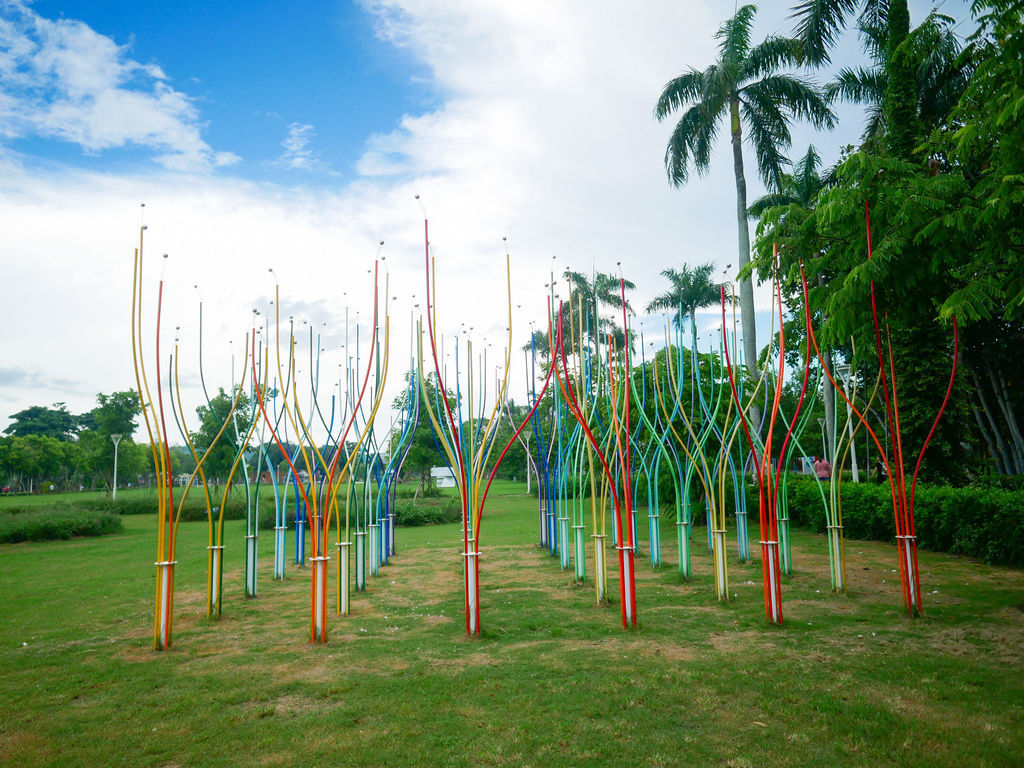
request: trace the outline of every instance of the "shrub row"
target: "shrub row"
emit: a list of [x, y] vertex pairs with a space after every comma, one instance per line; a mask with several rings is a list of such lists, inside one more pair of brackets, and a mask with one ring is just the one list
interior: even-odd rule
[[[156, 498], [131, 497], [123, 500], [85, 499], [44, 507], [37, 506], [0, 510], [0, 543], [65, 539], [75, 536], [94, 536], [122, 531], [121, 515], [156, 513]], [[431, 524], [460, 522], [461, 514], [458, 500], [451, 497], [417, 499], [401, 499], [397, 505], [396, 522], [402, 526], [418, 526]], [[181, 513], [180, 521], [205, 521], [207, 517], [205, 502], [201, 495], [190, 495]], [[276, 522], [272, 498], [261, 498], [259, 502], [259, 529], [272, 530]], [[236, 498], [229, 501], [225, 513], [225, 520], [236, 520], [245, 518], [244, 500]], [[290, 504], [286, 515], [288, 527], [293, 527], [295, 518], [294, 504]]]
[[396, 525], [408, 527], [446, 523], [460, 522], [462, 518], [459, 500], [449, 497], [435, 500], [431, 499], [415, 501], [403, 500], [396, 505], [395, 514]]
[[[86, 499], [70, 501], [69, 506], [76, 509], [109, 512], [120, 515], [156, 514], [158, 505], [157, 499], [154, 495], [146, 497], [130, 496], [115, 501], [108, 499]], [[205, 500], [201, 489], [192, 489], [186, 499], [180, 518], [181, 522], [206, 520], [207, 516]], [[244, 497], [234, 494], [228, 502], [225, 513], [225, 520], [245, 519], [245, 506]], [[174, 504], [176, 511], [180, 502], [180, 489], [175, 489]], [[220, 494], [212, 495], [212, 503], [215, 508], [219, 507], [221, 498]], [[265, 504], [273, 504], [261, 493], [260, 504], [261, 511], [265, 508]]]
[[[915, 495], [915, 531], [921, 548], [980, 558], [991, 564], [1024, 566], [1024, 493], [988, 487], [955, 487], [918, 484]], [[890, 541], [896, 536], [889, 484], [843, 482], [841, 504], [844, 532], [848, 538]], [[814, 479], [801, 477], [789, 479], [789, 512], [792, 523], [824, 532], [826, 523], [820, 494]], [[749, 510], [757, 512], [757, 487], [749, 497]]]
[[77, 509], [68, 505], [56, 505], [52, 507], [30, 509], [15, 513], [4, 511], [0, 512], [0, 543], [10, 543], [26, 541], [42, 541], [60, 539], [68, 539], [74, 536], [97, 536], [120, 532], [123, 528], [120, 516], [113, 512], [82, 509]]

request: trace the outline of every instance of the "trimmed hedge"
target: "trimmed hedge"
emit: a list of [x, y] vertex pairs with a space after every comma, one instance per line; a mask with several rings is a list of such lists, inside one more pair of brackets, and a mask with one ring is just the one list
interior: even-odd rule
[[462, 518], [460, 503], [457, 499], [450, 497], [438, 499], [422, 499], [415, 502], [408, 500], [402, 500], [396, 504], [395, 515], [396, 525], [408, 527], [437, 524], [460, 522]]
[[[72, 501], [69, 506], [76, 509], [109, 512], [120, 515], [156, 514], [158, 505], [155, 494], [148, 497], [129, 496], [115, 501], [108, 499], [86, 499]], [[207, 519], [205, 499], [201, 488], [191, 488], [180, 516], [180, 522], [203, 521]], [[234, 494], [229, 501], [225, 513], [225, 520], [245, 519], [245, 498]], [[181, 488], [175, 488], [174, 506], [177, 511], [181, 496]], [[221, 497], [220, 493], [210, 493], [214, 507], [219, 506]], [[265, 503], [273, 504], [261, 493], [260, 504], [261, 512], [265, 507]]]
[[68, 505], [57, 505], [49, 508], [36, 508], [12, 513], [7, 511], [0, 512], [0, 543], [10, 543], [26, 541], [41, 541], [61, 539], [68, 539], [74, 536], [97, 536], [121, 532], [123, 528], [120, 516], [113, 512], [74, 508]]
[[[396, 525], [410, 527], [434, 524], [461, 522], [461, 510], [458, 499], [448, 497], [436, 498], [419, 499], [415, 502], [411, 499], [398, 499], [396, 505]], [[271, 530], [275, 524], [275, 515], [273, 505], [264, 506], [261, 498], [259, 522], [259, 530]], [[295, 515], [294, 505], [289, 505], [286, 515], [288, 528], [294, 527]], [[341, 514], [345, 515], [342, 508]]]
[[[915, 531], [921, 548], [979, 558], [991, 564], [1024, 566], [1024, 493], [989, 487], [955, 487], [918, 484], [915, 494]], [[896, 535], [889, 484], [843, 482], [841, 488], [844, 532], [847, 538], [892, 541]], [[804, 477], [789, 477], [789, 517], [794, 524], [824, 532], [826, 524], [820, 495], [815, 480]], [[751, 509], [757, 511], [757, 496], [754, 488]]]

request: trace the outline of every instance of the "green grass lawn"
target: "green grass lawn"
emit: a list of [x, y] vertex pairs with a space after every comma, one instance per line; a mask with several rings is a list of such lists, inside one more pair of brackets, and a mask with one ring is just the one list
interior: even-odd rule
[[[309, 570], [290, 564], [285, 582], [272, 581], [272, 536], [261, 535], [260, 596], [246, 600], [243, 591], [243, 522], [227, 522], [224, 615], [216, 623], [205, 618], [206, 523], [180, 525], [173, 644], [165, 654], [151, 651], [156, 554], [155, 515], [126, 516], [124, 533], [100, 538], [0, 546], [0, 765], [285, 766], [625, 766], [1021, 766], [1024, 757], [1024, 573], [942, 554], [921, 553], [925, 617], [905, 617], [893, 545], [848, 541], [849, 596], [830, 595], [825, 538], [809, 532], [793, 533], [795, 574], [784, 581], [784, 627], [768, 627], [763, 617], [760, 565], [730, 561], [730, 603], [716, 603], [704, 529], [695, 529], [694, 579], [684, 583], [676, 576], [672, 521], [664, 523], [664, 567], [654, 571], [648, 563], [644, 520], [637, 563], [639, 629], [622, 631], [618, 605], [595, 606], [592, 584], [577, 585], [537, 544], [536, 502], [508, 482], [493, 489], [481, 530], [482, 637], [464, 637], [459, 525], [400, 529], [397, 555], [354, 601], [352, 616], [331, 618], [327, 645], [309, 645]], [[608, 591], [617, 596], [617, 574], [613, 567]]]

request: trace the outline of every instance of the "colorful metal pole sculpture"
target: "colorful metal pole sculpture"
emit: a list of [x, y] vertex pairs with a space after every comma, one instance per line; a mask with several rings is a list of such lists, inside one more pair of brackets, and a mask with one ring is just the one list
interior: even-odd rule
[[174, 513], [171, 461], [166, 437], [167, 433], [164, 415], [160, 366], [160, 336], [163, 290], [163, 278], [159, 283], [157, 303], [154, 351], [156, 370], [157, 402], [154, 406], [145, 370], [142, 327], [143, 273], [143, 234], [146, 229], [144, 225], [140, 229], [140, 241], [133, 260], [132, 324], [132, 347], [137, 389], [149, 439], [157, 486], [158, 510], [156, 594], [154, 624], [154, 649], [165, 650], [171, 646], [172, 629], [176, 533], [179, 519]]
[[[487, 495], [496, 472], [508, 451], [535, 413], [540, 397], [503, 449], [488, 474], [487, 467], [494, 444], [494, 434], [499, 424], [500, 408], [506, 396], [511, 356], [512, 322], [511, 282], [509, 256], [506, 251], [507, 337], [504, 364], [499, 391], [495, 394], [494, 405], [481, 433], [474, 423], [474, 390], [472, 341], [467, 340], [467, 397], [469, 424], [464, 424], [461, 418], [457, 420], [448, 396], [435, 336], [436, 314], [436, 287], [435, 264], [431, 251], [428, 220], [424, 216], [424, 231], [427, 333], [441, 406], [435, 409], [430, 403], [424, 375], [420, 376], [424, 404], [436, 435], [440, 438], [445, 454], [458, 486], [462, 511], [462, 541], [464, 565], [464, 600], [466, 633], [471, 637], [480, 633], [479, 573], [480, 526]], [[419, 371], [423, 371], [423, 333], [421, 322], [418, 329]], [[551, 375], [550, 370], [540, 395], [541, 399]], [[455, 380], [459, 380], [458, 363]], [[457, 398], [462, 387], [456, 387]], [[461, 402], [456, 401], [456, 412]]]
[[[326, 642], [327, 565], [330, 558], [326, 553], [332, 516], [337, 514], [335, 476], [338, 463], [369, 380], [369, 369], [364, 379], [361, 392], [346, 426], [340, 434], [330, 461], [325, 460], [310, 433], [299, 403], [294, 368], [290, 371], [291, 405], [284, 398], [283, 409], [299, 439], [299, 447], [310, 483], [307, 490], [306, 484], [299, 482], [299, 472], [282, 444], [275, 427], [267, 413], [265, 401], [265, 375], [262, 387], [258, 381], [255, 354], [251, 369], [255, 391], [255, 398], [264, 421], [287, 462], [309, 514], [308, 520], [312, 552], [312, 564], [310, 642]], [[389, 332], [389, 322], [385, 301], [385, 347], [382, 377], [374, 406], [367, 422], [371, 424], [383, 393], [384, 378], [386, 374]], [[374, 278], [373, 344], [377, 336], [378, 296], [376, 268]], [[366, 434], [364, 428], [356, 447], [340, 473], [344, 477]], [[326, 468], [324, 480], [318, 485], [315, 474], [319, 467]], [[275, 287], [275, 308], [279, 312], [279, 292]], [[289, 344], [294, 357], [294, 333], [290, 333]], [[278, 375], [284, 380], [278, 348]], [[315, 457], [311, 460], [305, 446], [307, 442]], [[375, 357], [371, 354], [369, 364], [373, 363]], [[264, 367], [268, 365], [265, 352]]]
[[[218, 508], [212, 506], [212, 500], [204, 468], [205, 462], [219, 443], [234, 415], [242, 394], [241, 386], [236, 391], [228, 412], [217, 433], [202, 455], [198, 455], [188, 428], [182, 403], [178, 367], [179, 356], [177, 342], [169, 371], [174, 376], [169, 382], [169, 389], [177, 398], [177, 408], [171, 398], [172, 411], [180, 433], [190, 451], [196, 465], [183, 490], [179, 503], [179, 514], [198, 474], [203, 489], [208, 526], [207, 589], [207, 618], [220, 618], [222, 609], [223, 573], [223, 504]], [[220, 511], [216, 528], [214, 524], [214, 513]], [[216, 417], [211, 405], [211, 414]]]
[[[585, 498], [587, 494], [587, 481], [589, 481], [591, 515], [593, 523], [595, 547], [595, 573], [597, 598], [599, 605], [604, 599], [604, 572], [598, 570], [598, 557], [603, 569], [603, 544], [597, 521], [597, 494], [593, 468], [593, 457], [592, 448], [583, 435], [582, 425], [574, 419], [570, 443], [570, 463], [573, 480], [573, 498], [571, 503], [573, 548], [576, 582], [583, 583], [586, 578]], [[575, 378], [577, 392], [584, 391], [585, 416], [590, 417], [586, 410], [593, 407], [589, 375], [590, 371], [591, 351], [585, 340], [582, 298], [578, 301], [574, 315], [572, 303], [573, 297], [570, 292], [569, 303], [570, 333], [575, 342], [577, 352], [573, 374]], [[587, 458], [587, 471], [584, 471], [584, 458]], [[601, 553], [597, 552], [600, 545]]]
[[[628, 373], [623, 376], [624, 388], [622, 403], [624, 428], [619, 429], [617, 381], [614, 370], [614, 357], [610, 337], [608, 361], [610, 395], [612, 407], [611, 417], [615, 456], [622, 469], [622, 493], [617, 492], [615, 475], [590, 428], [573, 385], [566, 354], [563, 333], [563, 315], [559, 306], [557, 335], [552, 348], [552, 358], [555, 364], [556, 377], [565, 403], [582, 428], [600, 461], [609, 485], [615, 511], [616, 548], [618, 552], [620, 580], [620, 609], [624, 628], [637, 625], [634, 560], [634, 545], [631, 502], [632, 495], [631, 480], [630, 446], [628, 441], [630, 402]], [[625, 371], [629, 372], [629, 327], [624, 292], [624, 282], [620, 280], [626, 343], [624, 349]], [[623, 522], [622, 504], [627, 506], [625, 523]], [[623, 429], [627, 438], [622, 438]]]
[[[576, 423], [573, 433], [578, 435], [579, 457], [577, 466], [580, 479], [574, 528], [576, 535], [577, 581], [585, 580], [585, 514], [583, 502], [585, 491], [583, 477], [589, 482], [591, 523], [593, 545], [595, 598], [599, 606], [606, 601], [607, 579], [607, 563], [606, 550], [607, 530], [606, 517], [608, 476], [601, 472], [599, 484], [594, 459], [594, 444], [591, 438], [586, 438], [584, 430], [589, 429], [592, 435], [600, 432], [597, 404], [600, 396], [602, 371], [599, 336], [594, 335], [595, 350], [585, 340], [591, 337], [589, 330], [589, 315], [584, 319], [582, 297], [578, 303], [575, 316], [572, 311], [572, 296], [570, 293], [570, 332], [573, 336], [579, 353], [574, 358], [573, 376], [576, 383], [575, 391], [578, 399], [579, 413], [566, 404]], [[549, 343], [552, 364], [558, 366], [554, 343]], [[549, 341], [554, 341], [554, 329], [549, 321]], [[586, 455], [586, 471], [582, 467], [583, 451]], [[561, 392], [561, 387], [554, 395]]]
[[[842, 516], [842, 498], [841, 494], [842, 472], [839, 468], [843, 467], [847, 456], [851, 451], [861, 424], [853, 425], [853, 412], [847, 404], [847, 417], [843, 425], [836, 451], [834, 455], [840, 458], [834, 462], [835, 468], [830, 478], [829, 511], [828, 525], [830, 564], [832, 575], [832, 591], [839, 592], [846, 592], [846, 568]], [[844, 397], [851, 403], [857, 398], [857, 383], [852, 367], [847, 365], [847, 375], [853, 379], [852, 388], [844, 381]], [[878, 376], [865, 407], [865, 412], [874, 400], [880, 388], [882, 378]], [[856, 348], [851, 338], [851, 348], [856, 356]]]
[[[250, 390], [248, 422], [249, 426], [245, 431], [244, 437], [238, 425], [238, 408], [234, 407], [228, 419], [232, 425], [235, 438], [236, 452], [226, 481], [219, 511], [218, 540], [220, 547], [217, 566], [222, 569], [223, 541], [223, 518], [236, 472], [241, 468], [246, 504], [245, 519], [246, 523], [244, 580], [246, 597], [255, 597], [257, 589], [257, 552], [258, 518], [256, 503], [251, 487], [248, 466], [247, 455], [249, 444], [257, 423], [255, 416], [255, 404]], [[246, 374], [249, 350], [249, 344], [247, 338], [243, 366], [243, 382], [248, 378]], [[237, 388], [236, 404], [243, 390], [243, 383], [238, 383]], [[232, 390], [236, 389], [234, 378], [234, 360], [232, 354]], [[253, 322], [252, 337], [254, 345], [257, 335], [257, 328]], [[264, 379], [263, 385], [265, 388], [266, 369], [263, 368]], [[214, 550], [210, 550], [214, 555], [219, 553]], [[257, 313], [254, 309], [254, 321]]]
[[[745, 474], [743, 470], [743, 444], [740, 435], [741, 425], [740, 420], [737, 415], [730, 425], [723, 429], [724, 458], [728, 465], [733, 488], [733, 498], [739, 562], [746, 563], [750, 560], [745, 490]], [[732, 310], [733, 326], [731, 332], [727, 328], [722, 329], [723, 337], [720, 349], [721, 366], [724, 376], [724, 336], [728, 334], [735, 349], [739, 346], [738, 330], [735, 309]], [[724, 516], [724, 487], [721, 487], [719, 508]], [[737, 446], [738, 460], [734, 459], [732, 448], [734, 442]], [[741, 377], [739, 392], [742, 400], [743, 394], [743, 386]], [[732, 414], [732, 404], [731, 397], [727, 414]], [[731, 291], [732, 302], [735, 303], [735, 292]], [[724, 477], [719, 481], [724, 485]]]
[[[402, 467], [411, 449], [419, 417], [420, 395], [418, 384], [418, 371], [415, 358], [410, 349], [410, 369], [407, 379], [409, 383], [403, 402], [398, 438], [391, 446], [389, 461], [384, 473], [385, 483], [385, 491], [383, 495], [383, 504], [379, 506], [378, 513], [384, 527], [383, 563], [387, 564], [389, 557], [395, 554], [395, 525], [397, 486]], [[410, 332], [410, 346], [414, 342], [411, 323]]]
[[[530, 450], [530, 440], [533, 435], [532, 431], [523, 434], [518, 439], [524, 450], [526, 461], [525, 471], [527, 486], [527, 496], [532, 492], [532, 481], [536, 481], [539, 489], [539, 479], [537, 467]], [[508, 421], [510, 427], [514, 430], [516, 425], [511, 410], [511, 400], [506, 399], [504, 408]], [[528, 363], [528, 358], [524, 349], [524, 363], [526, 363], [524, 370], [528, 382], [530, 375], [530, 369]], [[527, 396], [527, 400], [530, 401], [529, 392], [528, 387]]]
[[[719, 494], [715, 492], [714, 479], [720, 453], [712, 454], [708, 447], [709, 438], [714, 434], [713, 426], [719, 410], [719, 402], [713, 409], [702, 404], [703, 424], [698, 425], [699, 432], [694, 427], [695, 414], [688, 416], [682, 404], [683, 390], [682, 384], [683, 348], [680, 337], [678, 346], [680, 374], [676, 375], [673, 367], [671, 349], [666, 356], [666, 384], [674, 399], [673, 410], [669, 411], [661, 390], [657, 361], [654, 370], [655, 393], [671, 433], [689, 461], [683, 487], [682, 521], [677, 521], [677, 540], [680, 574], [685, 578], [691, 577], [690, 548], [690, 532], [692, 524], [692, 512], [690, 508], [689, 493], [692, 478], [695, 474], [704, 491], [708, 525], [711, 530], [716, 595], [719, 600], [729, 600], [725, 539], [724, 510], [719, 511]], [[698, 370], [700, 362], [694, 333], [691, 355], [691, 406], [694, 399], [702, 400]], [[674, 421], [677, 417], [682, 420], [689, 441], [675, 429]], [[713, 357], [709, 354], [709, 378], [713, 378]]]
[[[787, 450], [780, 460], [783, 468], [777, 514], [780, 536], [780, 570], [785, 575], [792, 575], [792, 553], [789, 533], [788, 480], [793, 459], [799, 454], [806, 455], [800, 440], [812, 418], [813, 408], [816, 401], [823, 377], [819, 366], [817, 378], [810, 388], [810, 398], [799, 420], [791, 419], [787, 421], [781, 406], [779, 410], [779, 419], [784, 427], [793, 429], [792, 439]], [[817, 486], [822, 500], [827, 529], [831, 531], [834, 507], [830, 503], [820, 482]], [[835, 579], [835, 561], [832, 556], [832, 536], [829, 537], [830, 561]]]
[[[906, 475], [909, 456], [905, 457], [900, 426], [896, 371], [887, 311], [880, 320], [875, 284], [872, 279], [870, 286], [872, 319], [888, 436], [888, 445], [879, 440], [863, 412], [858, 409], [826, 368], [825, 374], [831, 379], [836, 390], [867, 430], [878, 450], [888, 474], [895, 524], [904, 604], [912, 618], [923, 614], [914, 520], [914, 494], [918, 477], [925, 453], [948, 403], [955, 382], [959, 344], [958, 324], [954, 314], [952, 321], [953, 340], [952, 367], [949, 384], [935, 418], [918, 454], [912, 475], [908, 492]], [[801, 277], [809, 339], [820, 361], [822, 357], [811, 323], [806, 276], [801, 264]], [[865, 220], [868, 259], [872, 260], [872, 250], [869, 201], [865, 201]], [[883, 324], [885, 328], [884, 343], [882, 332]]]
[[[841, 495], [842, 472], [834, 471], [830, 480], [830, 494], [825, 504], [829, 549], [832, 592], [845, 592], [847, 583]], [[846, 453], [851, 450], [855, 439], [863, 424], [858, 422], [856, 426], [852, 425], [853, 412], [848, 404], [846, 425], [843, 431], [844, 438], [839, 447], [842, 452], [842, 458], [836, 465], [842, 467], [845, 463]], [[866, 414], [872, 405], [881, 387], [881, 372], [876, 379], [871, 393], [862, 409]], [[844, 388], [845, 395], [852, 402], [857, 398], [857, 387], [855, 381], [852, 389]], [[851, 338], [851, 346], [856, 356], [856, 348]]]
[[[554, 404], [552, 399], [550, 420], [551, 434], [546, 434], [540, 410], [536, 407], [531, 408], [534, 416], [532, 433], [535, 437], [536, 465], [538, 469], [538, 503], [539, 525], [539, 545], [553, 554], [555, 545], [550, 522], [553, 517], [553, 469], [550, 459], [557, 423], [554, 412]], [[539, 406], [541, 401], [536, 392], [537, 369], [536, 364], [536, 338], [531, 334], [530, 351], [530, 372], [527, 377], [529, 384], [531, 406]], [[549, 318], [549, 330], [552, 325]]]
[[[278, 475], [278, 469], [271, 461], [269, 451], [264, 451], [263, 455], [266, 468], [271, 479], [274, 496], [275, 521], [274, 526], [274, 580], [281, 580], [285, 578], [287, 518], [286, 511], [287, 482], [281, 490]], [[276, 377], [272, 384], [271, 397], [274, 402], [273, 407], [275, 419], [275, 425], [277, 427], [279, 415], [276, 408], [277, 382]], [[261, 443], [265, 442], [261, 437]], [[269, 342], [269, 333], [267, 337]]]
[[[772, 456], [773, 434], [778, 417], [785, 372], [785, 332], [782, 324], [783, 310], [780, 284], [776, 278], [774, 285], [779, 326], [778, 335], [779, 360], [767, 432], [762, 451], [755, 464], [759, 487], [759, 508], [761, 539], [763, 583], [766, 617], [771, 624], [782, 624], [781, 577], [779, 554], [777, 505], [778, 501], [779, 479], [782, 470], [781, 461], [773, 468]], [[724, 346], [730, 388], [746, 438], [756, 457], [757, 445], [751, 434], [745, 411], [736, 387], [734, 371], [729, 358], [729, 347], [727, 339]], [[810, 339], [809, 333], [806, 344], [802, 387], [793, 420], [797, 420], [803, 405], [809, 375]], [[779, 454], [784, 456], [793, 431], [792, 423], [787, 430]], [[721, 287], [722, 328], [726, 327], [725, 285]]]
[[[677, 543], [680, 575], [687, 579], [692, 575], [690, 551], [690, 539], [692, 527], [692, 512], [690, 502], [690, 490], [692, 478], [696, 475], [703, 489], [709, 510], [717, 502], [709, 481], [712, 476], [706, 445], [711, 432], [706, 421], [694, 427], [696, 415], [693, 409], [700, 383], [696, 371], [700, 363], [694, 334], [690, 368], [691, 400], [690, 416], [683, 404], [684, 390], [683, 386], [684, 352], [681, 335], [677, 336], [678, 375], [672, 361], [671, 345], [667, 345], [666, 364], [666, 388], [673, 399], [670, 412], [661, 386], [657, 360], [654, 366], [655, 395], [670, 432], [675, 439], [677, 448], [686, 456], [687, 464], [682, 490], [682, 518], [677, 520]], [[728, 593], [724, 572], [716, 572], [716, 583], [719, 587], [719, 599], [727, 599]], [[675, 427], [677, 417], [683, 424], [686, 434], [682, 436]], [[715, 563], [725, 562], [715, 557]]]
[[[641, 327], [640, 336], [641, 364], [639, 370], [641, 382], [638, 397], [636, 385], [632, 382], [633, 371], [626, 372], [630, 379], [634, 402], [634, 412], [639, 414], [634, 423], [634, 430], [630, 438], [635, 454], [638, 458], [640, 467], [637, 473], [637, 481], [642, 475], [646, 480], [646, 486], [649, 554], [652, 567], [660, 567], [660, 543], [659, 514], [654, 502], [654, 493], [651, 486], [657, 486], [657, 477], [652, 475], [655, 463], [654, 456], [658, 442], [653, 433], [644, 442], [645, 432], [650, 429], [646, 416], [647, 402], [646, 362], [644, 350], [644, 335]], [[640, 484], [636, 482], [634, 486], [633, 508], [637, 508], [638, 489]]]
[[[671, 362], [674, 348], [679, 356], [678, 367], [682, 373], [684, 360], [682, 344], [678, 339], [675, 348], [670, 341], [669, 328], [666, 323], [666, 348], [665, 362], [666, 378], [665, 387], [662, 388], [657, 356], [653, 361], [653, 378], [658, 415], [667, 429], [666, 440], [669, 434], [674, 438], [673, 451], [677, 463], [676, 492], [677, 497], [676, 518], [678, 565], [680, 575], [684, 578], [689, 578], [691, 574], [689, 545], [691, 518], [690, 520], [689, 485], [690, 472], [687, 471], [685, 484], [682, 483], [684, 464], [679, 459], [679, 450], [683, 453], [688, 463], [692, 463], [693, 459], [685, 440], [676, 430], [673, 422], [679, 416], [687, 426], [687, 430], [692, 433], [682, 409], [683, 394], [681, 388], [682, 376], [672, 377]], [[673, 409], [669, 412], [662, 389], [670, 389], [673, 400]]]

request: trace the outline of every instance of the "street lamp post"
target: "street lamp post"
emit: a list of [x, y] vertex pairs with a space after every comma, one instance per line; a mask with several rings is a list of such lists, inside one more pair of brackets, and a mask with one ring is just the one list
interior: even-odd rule
[[844, 388], [848, 418], [847, 423], [850, 436], [851, 463], [852, 471], [852, 479], [855, 483], [860, 482], [857, 460], [855, 440], [853, 438], [853, 432], [852, 415], [850, 403], [850, 384], [851, 366], [847, 364], [836, 365], [836, 369], [842, 379]]
[[116, 501], [117, 483], [118, 446], [123, 434], [119, 433], [111, 434], [111, 438], [114, 444], [115, 448], [112, 491], [112, 500]]

